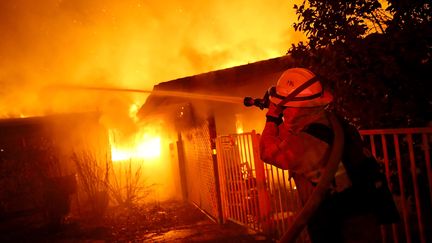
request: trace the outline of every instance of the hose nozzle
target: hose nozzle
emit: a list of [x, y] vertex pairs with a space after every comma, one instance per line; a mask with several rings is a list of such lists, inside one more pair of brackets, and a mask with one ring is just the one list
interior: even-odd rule
[[250, 97], [245, 97], [244, 100], [244, 104], [246, 107], [255, 106], [260, 108], [261, 110], [265, 108], [268, 108], [269, 104], [269, 100], [267, 99], [254, 98]]

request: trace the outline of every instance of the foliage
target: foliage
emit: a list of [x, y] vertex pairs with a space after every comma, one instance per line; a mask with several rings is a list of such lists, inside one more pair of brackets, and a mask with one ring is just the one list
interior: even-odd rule
[[78, 180], [80, 187], [84, 192], [85, 196], [84, 204], [81, 206], [83, 210], [87, 209], [85, 213], [92, 218], [100, 218], [104, 215], [109, 203], [111, 197], [114, 204], [122, 207], [129, 208], [141, 204], [148, 195], [153, 192], [154, 185], [148, 185], [144, 177], [141, 164], [144, 161], [135, 161], [131, 160], [120, 163], [113, 164], [109, 158], [102, 158], [90, 150], [82, 150], [84, 151], [74, 152], [72, 158], [75, 163], [77, 170]]
[[[332, 88], [335, 96], [335, 108], [361, 128], [424, 126], [432, 119], [432, 99], [431, 94], [428, 90], [430, 79], [429, 70], [432, 70], [431, 50], [432, 40], [431, 16], [420, 11], [415, 19], [417, 24], [410, 23], [400, 27], [404, 22], [394, 18], [387, 18], [386, 14], [377, 1], [354, 0], [350, 1], [306, 1], [300, 6], [295, 6], [300, 21], [294, 25], [295, 29], [306, 33], [308, 37], [308, 43], [301, 42], [293, 46], [288, 52], [296, 61], [298, 66], [308, 67], [321, 76], [325, 84]], [[395, 16], [407, 16], [399, 11], [417, 11], [417, 7], [404, 8], [391, 4], [388, 9]], [[371, 25], [366, 25], [367, 21], [375, 23]]]
[[111, 195], [119, 206], [125, 206], [126, 208], [130, 208], [135, 205], [141, 204], [154, 190], [155, 184], [148, 185], [143, 175], [143, 169], [142, 165], [143, 161], [136, 161], [131, 159], [127, 162], [125, 161], [119, 164], [116, 169], [115, 167], [112, 172], [112, 180], [109, 184], [109, 188]]
[[102, 217], [108, 205], [109, 198], [108, 197], [108, 183], [109, 185], [108, 175], [111, 167], [108, 159], [101, 160], [92, 150], [83, 150], [78, 152], [73, 152], [72, 159], [75, 163], [77, 173], [79, 188], [82, 189], [85, 194], [84, 204], [80, 206], [87, 210], [86, 214], [91, 217], [96, 218]]
[[394, 29], [396, 32], [398, 28], [406, 29], [414, 27], [420, 25], [426, 24], [431, 22], [431, 18], [432, 6], [430, 0], [412, 0], [408, 1], [394, 0], [388, 0], [389, 4], [388, 10], [395, 15], [390, 24], [390, 29]]
[[367, 0], [345, 1], [341, 0], [335, 1], [310, 0], [303, 2], [300, 6], [294, 5], [294, 8], [299, 16], [300, 22], [294, 23], [294, 30], [303, 31], [309, 38], [309, 46], [313, 49], [327, 46], [334, 43], [351, 41], [366, 34], [368, 30], [367, 21], [379, 24], [376, 16], [380, 15], [380, 5], [378, 0]]

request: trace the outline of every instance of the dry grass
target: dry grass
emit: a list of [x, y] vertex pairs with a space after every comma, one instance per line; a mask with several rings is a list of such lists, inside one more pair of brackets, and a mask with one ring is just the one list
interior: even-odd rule
[[91, 217], [99, 217], [103, 215], [108, 205], [109, 199], [108, 195], [109, 173], [111, 169], [111, 163], [106, 155], [105, 158], [100, 158], [93, 150], [81, 150], [83, 151], [73, 153], [72, 159], [75, 163], [77, 174], [79, 191], [84, 192], [84, 195], [78, 195], [79, 201], [82, 201], [79, 206], [79, 211], [83, 211]]
[[113, 163], [108, 156], [98, 156], [93, 150], [84, 150], [86, 151], [75, 152], [72, 157], [76, 167], [78, 180], [78, 186], [83, 195], [78, 195], [80, 203], [79, 207], [82, 215], [94, 218], [101, 218], [104, 214], [109, 204], [118, 207], [130, 208], [142, 204], [149, 195], [154, 192], [155, 184], [149, 185], [144, 176], [142, 164], [145, 161], [129, 159], [131, 160], [117, 163]]
[[142, 204], [149, 195], [154, 192], [155, 184], [148, 184], [143, 174], [143, 169], [142, 164], [145, 162], [141, 160], [135, 160], [131, 159], [120, 163], [117, 163], [115, 167], [112, 171], [112, 180], [109, 186], [110, 194], [115, 201], [119, 206], [123, 206], [130, 207], [134, 205]]

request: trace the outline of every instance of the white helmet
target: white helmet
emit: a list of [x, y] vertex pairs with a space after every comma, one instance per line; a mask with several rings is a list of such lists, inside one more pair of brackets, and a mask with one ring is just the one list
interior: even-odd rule
[[[324, 106], [330, 103], [333, 99], [332, 95], [324, 90], [320, 82], [317, 78], [316, 75], [309, 70], [304, 68], [290, 68], [283, 72], [283, 73], [278, 80], [276, 87], [272, 87], [269, 92], [270, 96], [270, 101], [278, 105], [293, 107], [309, 107]], [[291, 96], [288, 99], [287, 96]]]

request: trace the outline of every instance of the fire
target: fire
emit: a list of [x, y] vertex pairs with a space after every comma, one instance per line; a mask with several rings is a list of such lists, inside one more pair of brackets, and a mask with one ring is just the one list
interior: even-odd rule
[[142, 141], [142, 143], [138, 144], [137, 149], [138, 150], [136, 156], [139, 158], [157, 158], [160, 156], [161, 150], [161, 141], [160, 137], [156, 137], [152, 138], [149, 138]]
[[117, 162], [133, 160], [138, 160], [151, 161], [158, 158], [161, 154], [161, 139], [160, 137], [147, 134], [135, 134], [132, 142], [122, 143], [115, 142], [115, 138], [116, 130], [110, 130], [111, 156], [113, 162]]
[[243, 125], [243, 119], [241, 114], [237, 114], [235, 115], [236, 121], [236, 130], [237, 134], [242, 134], [244, 132]]
[[134, 122], [138, 122], [138, 117], [136, 116], [138, 111], [140, 107], [139, 104], [134, 103], [134, 104], [131, 105], [129, 109], [129, 117], [131, 117], [132, 118]]
[[138, 128], [136, 132], [131, 135], [126, 136], [117, 129], [109, 129], [109, 139], [111, 146], [111, 155], [112, 161], [118, 162], [123, 161], [136, 160], [153, 161], [161, 156], [161, 138], [157, 131], [160, 130], [155, 127], [146, 126], [142, 128], [139, 124], [139, 121], [136, 115], [139, 108], [139, 104], [133, 103], [129, 108], [129, 117]]
[[[137, 187], [145, 189], [141, 196], [145, 196], [144, 200], [165, 200], [169, 198], [177, 196], [176, 183], [176, 174], [173, 172], [172, 161], [168, 152], [168, 145], [172, 139], [167, 132], [167, 128], [164, 122], [160, 120], [144, 124], [140, 121], [134, 120], [135, 111], [134, 104], [129, 109], [130, 120], [134, 122], [135, 126], [133, 130], [123, 129], [111, 127], [108, 131], [108, 136], [111, 147], [111, 151], [112, 171], [113, 181], [117, 181], [122, 188], [127, 188], [128, 183], [139, 183]], [[151, 189], [150, 194], [146, 194], [146, 189]]]

